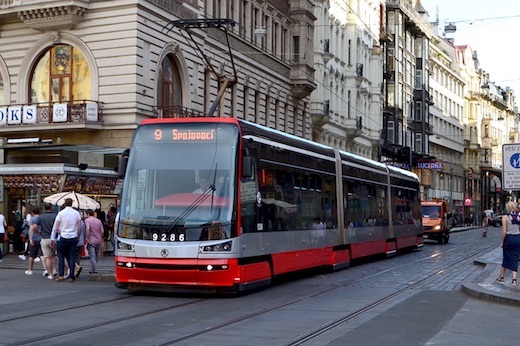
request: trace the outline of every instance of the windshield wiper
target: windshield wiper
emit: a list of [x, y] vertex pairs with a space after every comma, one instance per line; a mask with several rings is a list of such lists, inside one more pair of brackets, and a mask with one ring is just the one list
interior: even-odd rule
[[215, 184], [211, 185], [191, 203], [182, 213], [173, 220], [166, 230], [168, 232], [172, 230], [179, 225], [181, 220], [183, 220], [194, 211], [211, 195], [213, 200], [213, 196], [216, 189]]

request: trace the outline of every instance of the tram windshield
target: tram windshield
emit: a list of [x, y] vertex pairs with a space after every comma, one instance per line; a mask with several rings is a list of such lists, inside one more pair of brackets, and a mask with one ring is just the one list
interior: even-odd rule
[[229, 238], [234, 207], [237, 168], [238, 126], [227, 123], [158, 123], [140, 126], [136, 131], [128, 162], [123, 191], [120, 219], [119, 236], [127, 238], [172, 241], [205, 240], [208, 229], [219, 229], [221, 238]]

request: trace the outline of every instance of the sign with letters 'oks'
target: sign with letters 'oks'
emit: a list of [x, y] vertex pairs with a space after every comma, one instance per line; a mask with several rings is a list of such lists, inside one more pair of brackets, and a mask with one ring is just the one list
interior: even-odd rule
[[11, 106], [9, 107], [0, 107], [0, 126], [12, 125], [21, 124], [37, 124], [37, 110], [36, 106]]

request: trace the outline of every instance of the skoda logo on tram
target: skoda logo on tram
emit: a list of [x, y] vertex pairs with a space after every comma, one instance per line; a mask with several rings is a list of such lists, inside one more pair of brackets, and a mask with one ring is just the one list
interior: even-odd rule
[[161, 252], [161, 256], [163, 257], [167, 257], [169, 255], [169, 251], [166, 249], [162, 249]]

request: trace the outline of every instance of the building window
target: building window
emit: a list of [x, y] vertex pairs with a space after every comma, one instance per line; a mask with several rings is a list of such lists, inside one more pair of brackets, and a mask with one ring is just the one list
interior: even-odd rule
[[418, 121], [422, 121], [422, 110], [421, 105], [423, 104], [419, 101], [416, 101], [415, 104], [415, 120]]
[[30, 97], [31, 103], [57, 103], [91, 99], [91, 72], [87, 62], [83, 54], [77, 49], [68, 45], [58, 45], [52, 47], [41, 56], [32, 73], [30, 84], [31, 86]]
[[419, 89], [418, 90], [422, 89], [422, 71], [420, 70], [416, 70], [416, 72], [415, 89]]
[[293, 63], [298, 64], [300, 63], [300, 37], [298, 36], [293, 36]]
[[388, 121], [387, 124], [387, 141], [392, 144], [395, 143], [395, 125], [394, 121]]
[[415, 136], [415, 148], [417, 152], [422, 153], [423, 153], [422, 146], [422, 133], [416, 133]]
[[182, 95], [181, 80], [178, 66], [174, 57], [172, 54], [168, 54], [162, 63], [159, 73], [159, 82], [160, 84], [158, 90], [158, 106], [165, 110], [170, 109], [174, 106], [182, 106]]

